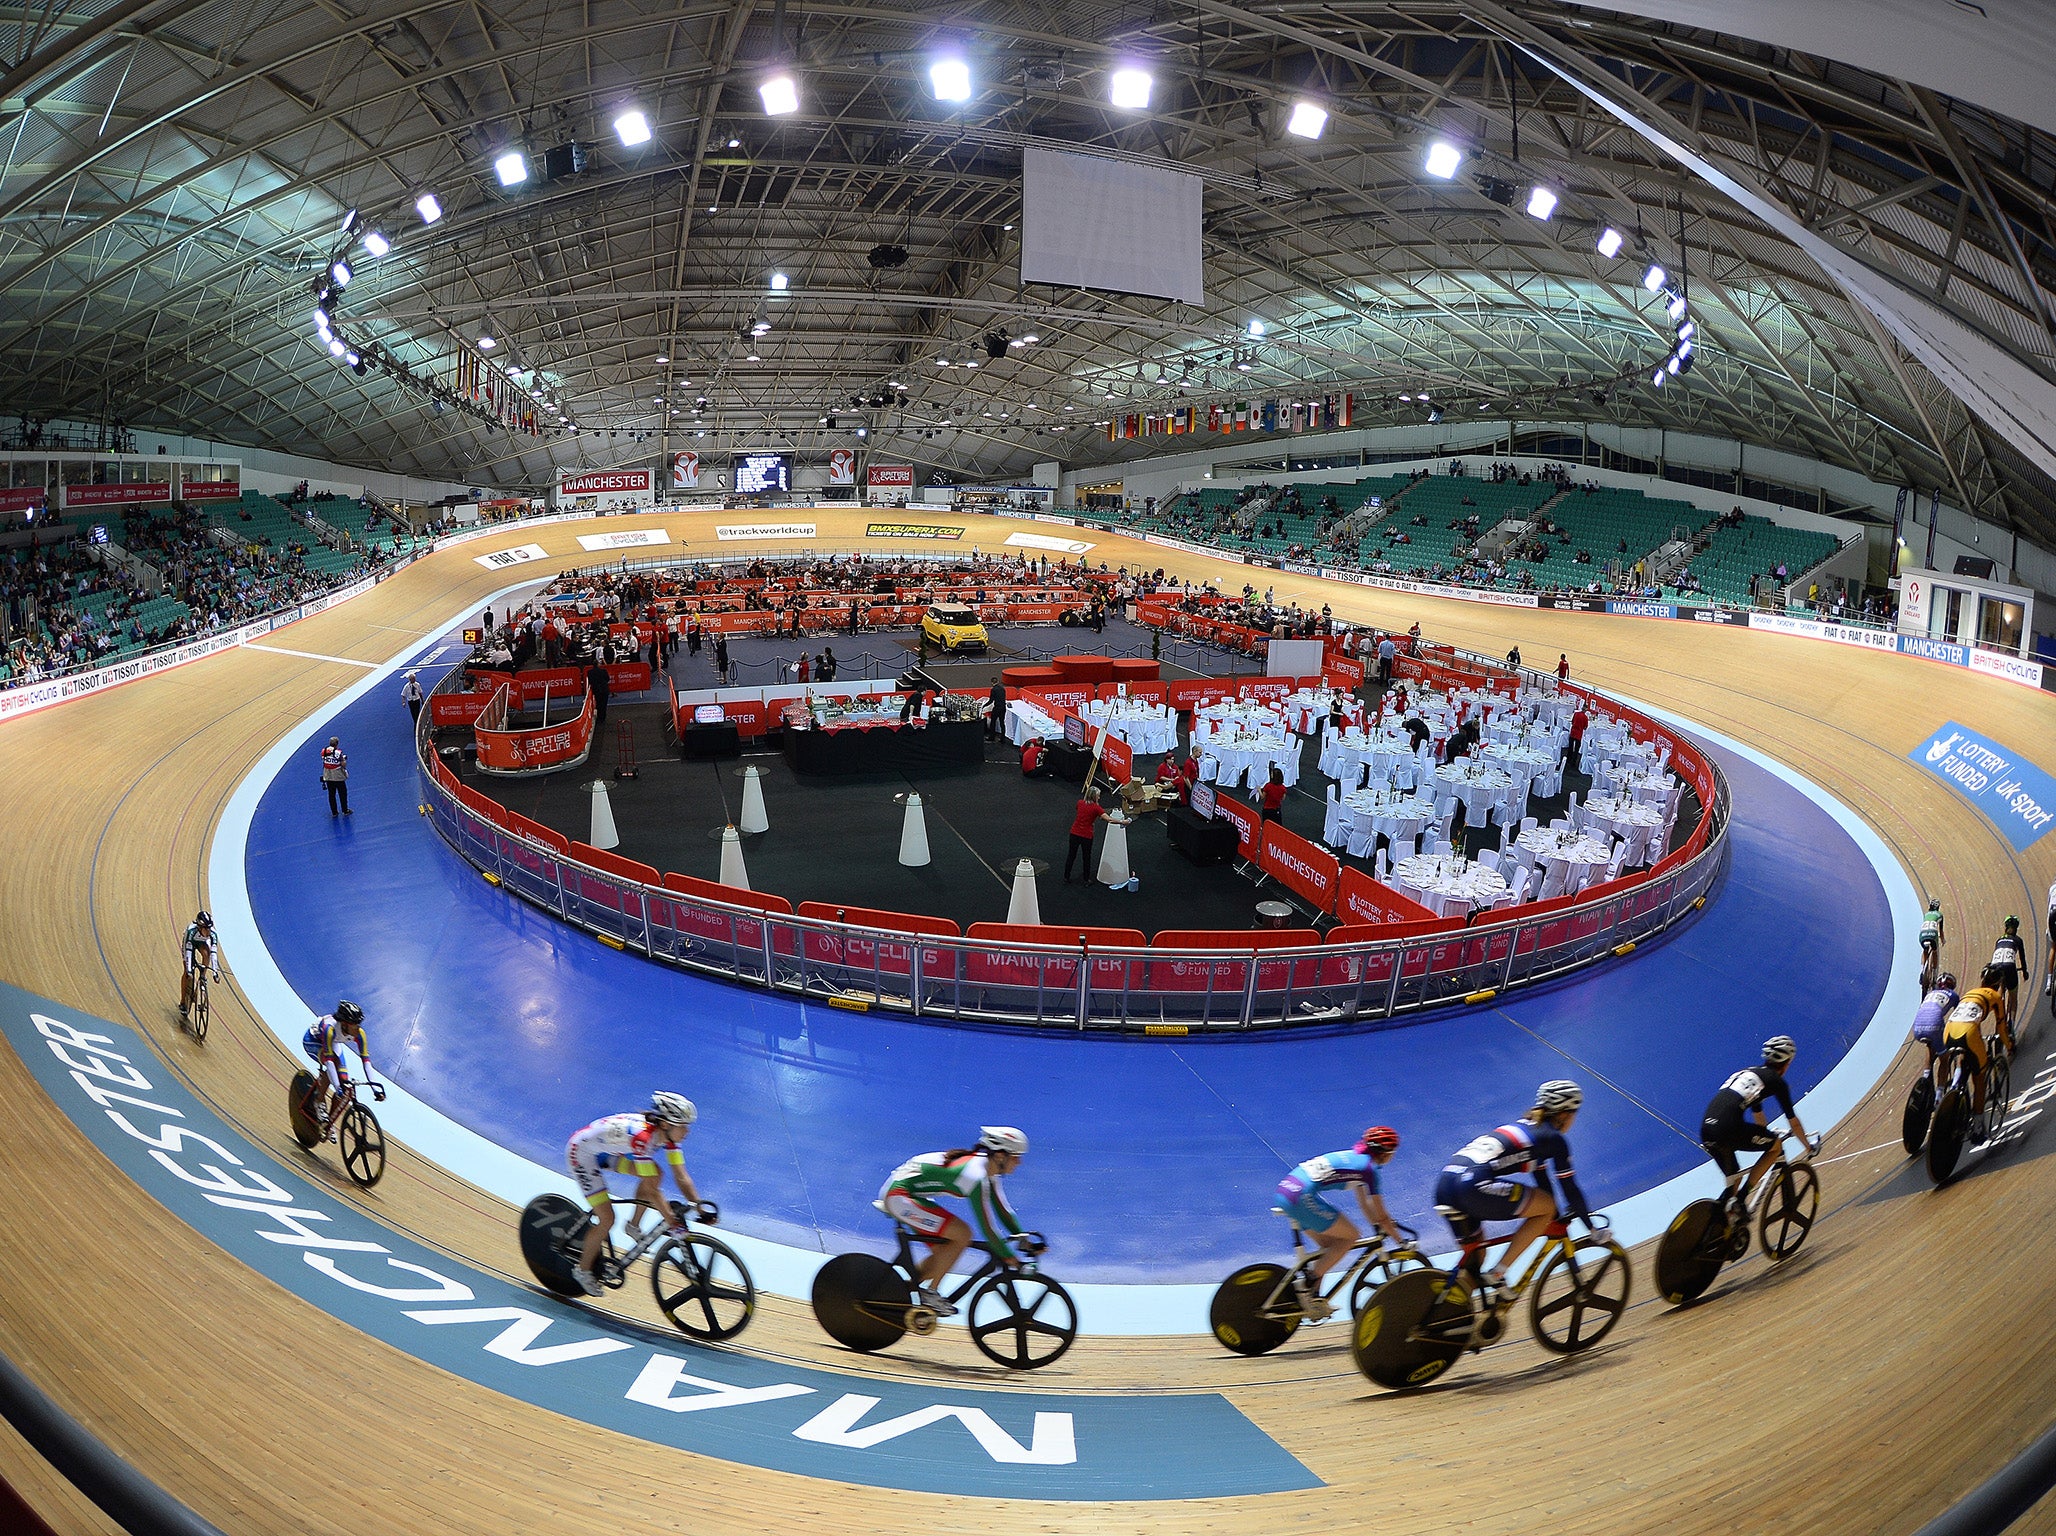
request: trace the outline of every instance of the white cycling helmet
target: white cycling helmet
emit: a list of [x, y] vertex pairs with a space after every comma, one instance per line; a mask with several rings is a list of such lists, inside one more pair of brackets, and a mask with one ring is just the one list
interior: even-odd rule
[[692, 1101], [679, 1094], [659, 1091], [653, 1094], [649, 1114], [660, 1121], [688, 1126], [692, 1125], [697, 1121], [698, 1111]]
[[1763, 1057], [1767, 1064], [1781, 1066], [1791, 1061], [1796, 1053], [1796, 1043], [1790, 1036], [1779, 1035], [1766, 1040], [1763, 1045]]
[[1028, 1149], [1028, 1141], [1024, 1133], [1017, 1128], [1008, 1126], [986, 1126], [980, 1128], [979, 1150], [1006, 1152], [1018, 1156], [1024, 1156]]
[[1535, 1107], [1546, 1115], [1575, 1111], [1581, 1106], [1583, 1096], [1581, 1087], [1573, 1080], [1552, 1080], [1542, 1084], [1539, 1088]]

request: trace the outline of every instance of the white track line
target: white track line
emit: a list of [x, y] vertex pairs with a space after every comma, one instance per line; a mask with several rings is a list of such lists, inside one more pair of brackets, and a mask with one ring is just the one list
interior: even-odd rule
[[357, 667], [369, 670], [378, 670], [392, 664], [365, 661], [262, 644], [257, 642], [245, 642], [244, 648], [265, 651], [294, 657]]

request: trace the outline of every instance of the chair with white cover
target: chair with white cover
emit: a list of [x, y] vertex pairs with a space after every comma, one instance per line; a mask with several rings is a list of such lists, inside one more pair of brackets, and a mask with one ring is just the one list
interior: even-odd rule
[[1526, 866], [1521, 866], [1515, 870], [1509, 888], [1513, 904], [1527, 902], [1534, 875], [1533, 868]]
[[1436, 840], [1432, 850], [1434, 855], [1440, 857], [1450, 857], [1454, 851], [1453, 844], [1445, 838]]
[[1344, 814], [1347, 819], [1346, 832], [1347, 838], [1346, 851], [1352, 858], [1368, 858], [1375, 847], [1377, 834], [1371, 822], [1345, 810]]
[[1545, 871], [1536, 899], [1541, 902], [1566, 894], [1566, 867], [1558, 862]]
[[1604, 879], [1611, 881], [1619, 876], [1623, 862], [1627, 855], [1629, 844], [1624, 841], [1616, 846], [1606, 867]]
[[1322, 841], [1330, 847], [1341, 846], [1345, 840], [1340, 819], [1341, 807], [1337, 785], [1330, 783], [1326, 795]]
[[1490, 848], [1480, 849], [1476, 856], [1476, 861], [1485, 868], [1497, 871], [1501, 868], [1501, 855], [1499, 850]]
[[1382, 882], [1387, 882], [1390, 874], [1390, 857], [1389, 848], [1377, 849], [1374, 865], [1374, 872], [1375, 878]]
[[1220, 771], [1220, 760], [1211, 752], [1202, 752], [1199, 770], [1201, 779], [1210, 783], [1216, 782]]
[[1523, 818], [1518, 829], [1517, 836], [1534, 831], [1538, 824], [1538, 818], [1532, 815]]

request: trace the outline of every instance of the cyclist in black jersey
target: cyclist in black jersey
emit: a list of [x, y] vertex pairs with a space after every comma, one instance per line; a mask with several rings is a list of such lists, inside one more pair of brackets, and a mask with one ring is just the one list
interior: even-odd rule
[[[1566, 1135], [1582, 1103], [1582, 1089], [1572, 1080], [1554, 1080], [1539, 1087], [1536, 1106], [1521, 1119], [1478, 1136], [1456, 1153], [1438, 1178], [1433, 1199], [1460, 1242], [1471, 1242], [1485, 1221], [1521, 1220], [1496, 1266], [1482, 1278], [1495, 1289], [1503, 1287], [1507, 1271], [1519, 1256], [1560, 1218], [1548, 1170], [1553, 1166], [1570, 1216], [1589, 1221], [1589, 1207], [1576, 1180]], [[1533, 1185], [1511, 1176], [1532, 1172]]]
[[[1796, 1054], [1796, 1042], [1782, 1034], [1764, 1042], [1762, 1065], [1732, 1074], [1709, 1102], [1702, 1121], [1701, 1144], [1721, 1170], [1725, 1180], [1724, 1200], [1745, 1208], [1755, 1186], [1774, 1160], [1770, 1155], [1779, 1145], [1782, 1138], [1768, 1127], [1765, 1101], [1777, 1104], [1790, 1124], [1791, 1132], [1807, 1144], [1809, 1158], [1819, 1143], [1808, 1141], [1784, 1074]], [[1743, 1178], [1736, 1154], [1743, 1152], [1763, 1153]]]
[[1996, 940], [1991, 958], [1983, 973], [1983, 983], [2004, 993], [2006, 1004], [2006, 1017], [2010, 1025], [2016, 1015], [2019, 978], [2028, 957], [2027, 947], [2019, 935], [2019, 919], [2015, 916], [2007, 916], [2002, 935]]

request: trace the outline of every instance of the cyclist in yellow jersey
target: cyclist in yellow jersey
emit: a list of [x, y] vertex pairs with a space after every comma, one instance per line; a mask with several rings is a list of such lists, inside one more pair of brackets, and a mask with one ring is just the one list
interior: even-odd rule
[[2003, 994], [1996, 987], [1980, 986], [1966, 991], [1945, 1022], [1943, 1048], [1961, 1043], [1974, 1059], [1976, 1071], [1973, 1081], [1973, 1124], [1981, 1125], [1975, 1118], [1982, 1113], [1985, 1104], [1987, 1055], [1986, 1032], [1988, 1025], [1994, 1025], [2003, 1049], [2010, 1058], [2015, 1047]]

